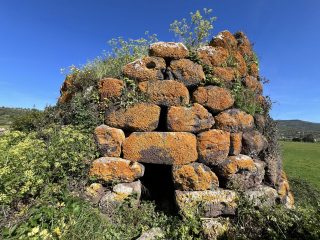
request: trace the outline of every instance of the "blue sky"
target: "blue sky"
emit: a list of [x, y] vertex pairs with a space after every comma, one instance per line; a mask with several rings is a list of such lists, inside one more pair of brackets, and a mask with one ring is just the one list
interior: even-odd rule
[[265, 87], [265, 94], [270, 95], [275, 102], [271, 115], [276, 119], [300, 119], [309, 121], [320, 122], [320, 0], [314, 0], [167, 0], [158, 1], [150, 0], [41, 0], [0, 0], [0, 106], [31, 107], [43, 108], [46, 104], [54, 104], [59, 96], [59, 88], [64, 78], [59, 69], [75, 64], [79, 65], [101, 54], [103, 50], [108, 50], [107, 40], [119, 36], [127, 38], [140, 38], [147, 29], [151, 33], [157, 33], [160, 40], [169, 41], [174, 40], [174, 36], [168, 31], [169, 25], [173, 20], [188, 16], [189, 12], [206, 7], [213, 9], [214, 15], [218, 17], [213, 34], [226, 29], [233, 31], [242, 30], [246, 32], [250, 39], [255, 45], [255, 49], [260, 59], [261, 74], [272, 81]]

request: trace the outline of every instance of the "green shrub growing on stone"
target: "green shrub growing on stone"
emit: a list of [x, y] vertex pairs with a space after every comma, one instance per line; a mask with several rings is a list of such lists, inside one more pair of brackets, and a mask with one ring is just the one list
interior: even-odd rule
[[208, 38], [209, 37], [214, 26], [213, 25], [217, 18], [210, 16], [212, 12], [212, 9], [203, 8], [203, 16], [198, 9], [195, 13], [191, 12], [190, 15], [190, 21], [184, 18], [180, 21], [176, 20], [170, 25], [170, 30], [174, 33], [176, 37], [179, 37], [179, 40], [183, 42], [189, 49], [194, 49], [198, 47], [207, 42]]

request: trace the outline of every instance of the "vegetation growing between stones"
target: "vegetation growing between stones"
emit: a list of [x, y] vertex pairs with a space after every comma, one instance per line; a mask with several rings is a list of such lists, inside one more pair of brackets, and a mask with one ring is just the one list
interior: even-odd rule
[[196, 48], [206, 43], [213, 29], [213, 24], [217, 18], [210, 16], [212, 13], [212, 9], [203, 8], [203, 16], [198, 9], [195, 13], [191, 12], [190, 15], [190, 21], [184, 18], [180, 21], [176, 20], [170, 25], [170, 30], [174, 33], [176, 37], [179, 37], [179, 41], [181, 41], [191, 50]]

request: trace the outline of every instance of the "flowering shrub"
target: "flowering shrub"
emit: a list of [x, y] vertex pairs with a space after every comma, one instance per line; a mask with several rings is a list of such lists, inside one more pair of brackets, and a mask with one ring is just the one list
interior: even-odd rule
[[43, 187], [50, 183], [58, 182], [73, 176], [81, 177], [85, 175], [85, 169], [89, 160], [93, 158], [95, 153], [95, 146], [92, 137], [77, 130], [73, 127], [69, 126], [60, 128], [54, 127], [44, 129], [39, 133], [33, 132], [28, 134], [16, 131], [6, 133], [0, 137], [0, 205], [9, 205], [21, 199], [36, 196]]

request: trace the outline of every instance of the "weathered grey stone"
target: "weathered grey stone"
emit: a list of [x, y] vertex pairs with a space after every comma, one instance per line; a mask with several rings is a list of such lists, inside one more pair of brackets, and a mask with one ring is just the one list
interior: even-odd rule
[[236, 202], [237, 196], [236, 192], [229, 190], [217, 189], [213, 191], [206, 190], [208, 191], [181, 191], [177, 190], [175, 191], [176, 201], [177, 205], [183, 214], [192, 214], [192, 212], [198, 210], [201, 216], [208, 217], [216, 217], [222, 215], [231, 215], [235, 214], [236, 209], [237, 205]]
[[203, 219], [201, 225], [202, 225], [203, 237], [206, 240], [217, 240], [227, 232], [230, 226], [230, 219], [227, 217], [219, 217], [215, 218], [207, 218]]
[[244, 132], [242, 138], [242, 153], [252, 156], [257, 156], [262, 150], [266, 149], [267, 145], [268, 144], [266, 139], [260, 132], [256, 131], [247, 131], [249, 132]]
[[255, 188], [250, 189], [244, 192], [244, 196], [255, 206], [261, 207], [262, 206], [266, 207], [270, 207], [276, 204], [276, 200], [278, 196], [277, 191], [273, 188], [263, 185], [262, 185]]
[[102, 184], [98, 183], [92, 183], [90, 186], [86, 187], [85, 192], [85, 197], [90, 201], [95, 204], [99, 203], [100, 199], [105, 195], [106, 189]]
[[139, 240], [151, 240], [160, 239], [164, 239], [165, 234], [163, 230], [162, 229], [158, 227], [153, 227], [155, 228], [152, 228], [147, 231], [142, 233], [142, 235], [138, 238], [136, 239]]

